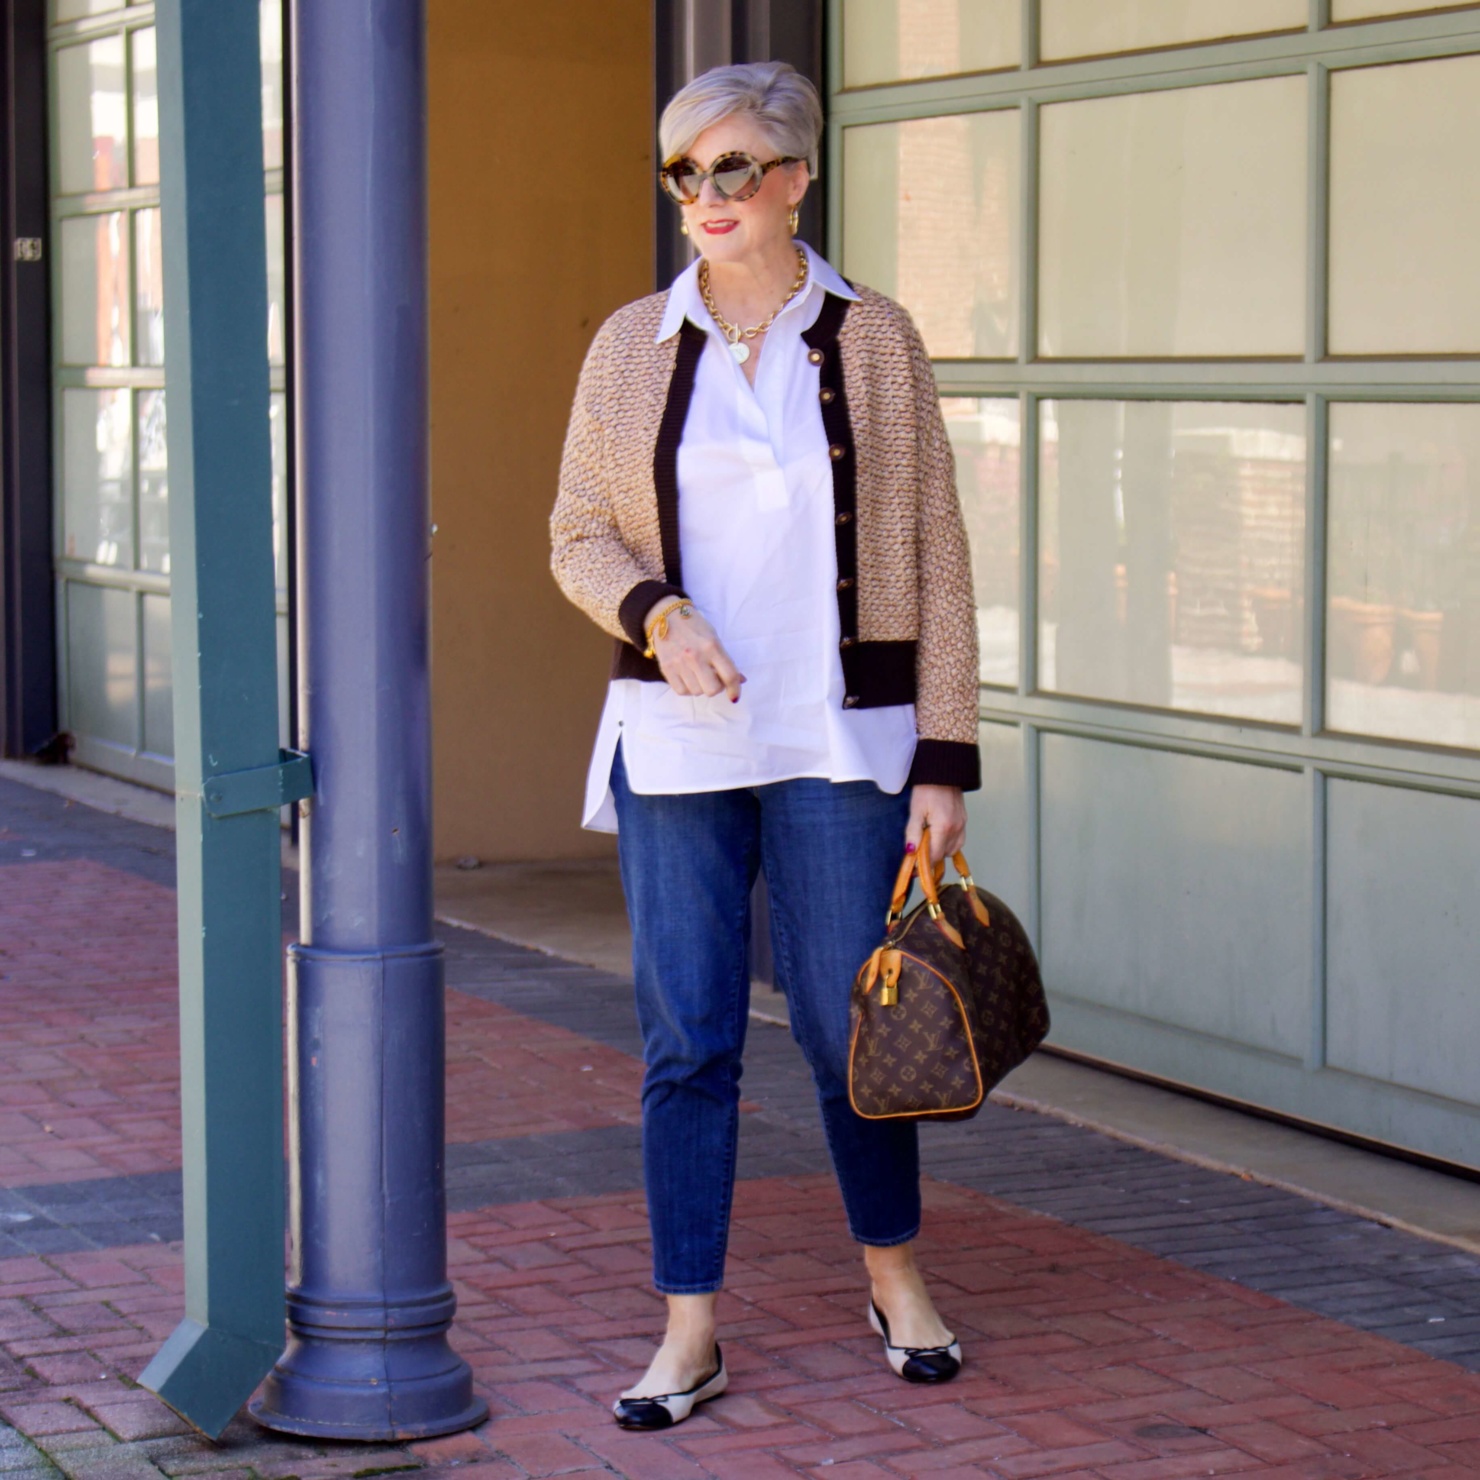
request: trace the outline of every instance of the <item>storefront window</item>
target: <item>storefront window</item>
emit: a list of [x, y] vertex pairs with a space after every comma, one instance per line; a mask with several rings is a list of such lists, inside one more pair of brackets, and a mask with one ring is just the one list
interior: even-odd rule
[[980, 642], [980, 680], [985, 684], [1015, 688], [1018, 682], [1020, 587], [1019, 570], [1021, 489], [1021, 419], [1018, 399], [946, 397], [941, 404], [955, 457], [957, 484], [970, 543]]
[[1330, 350], [1337, 354], [1480, 353], [1480, 275], [1476, 274], [1474, 243], [1480, 232], [1480, 55], [1336, 72], [1331, 79]]
[[128, 390], [65, 389], [62, 394], [63, 556], [74, 561], [127, 568], [133, 566], [131, 396]]
[[1054, 357], [1289, 356], [1303, 351], [1306, 268], [1306, 86], [1302, 76], [1078, 101], [1044, 107], [1041, 122], [1040, 353]]
[[138, 395], [138, 448], [140, 569], [165, 574], [170, 572], [169, 537], [168, 471], [166, 431], [166, 398], [165, 391], [142, 391]]
[[845, 86], [856, 87], [902, 80], [1000, 69], [1018, 65], [1021, 54], [1021, 0], [843, 0], [843, 38]]
[[1044, 60], [1056, 60], [1170, 46], [1259, 33], [1304, 29], [1308, 19], [1308, 0], [1041, 0], [1041, 54]]
[[136, 363], [142, 366], [159, 366], [164, 364], [163, 280], [161, 226], [161, 215], [158, 206], [134, 212], [136, 331]]
[[1448, 746], [1480, 748], [1480, 405], [1345, 404], [1331, 407], [1327, 639], [1328, 717], [1330, 728]]
[[124, 39], [115, 34], [86, 44], [63, 47], [56, 53], [56, 171], [61, 194], [68, 195], [122, 188], [128, 184], [127, 115], [124, 73]]
[[156, 34], [153, 27], [133, 31], [131, 39], [134, 151], [134, 185], [157, 185], [159, 181], [159, 125], [156, 44]]
[[1331, 17], [1333, 22], [1342, 22], [1373, 19], [1446, 8], [1463, 8], [1458, 6], [1445, 6], [1444, 0], [1332, 0]]
[[1019, 114], [1015, 109], [848, 128], [844, 136], [844, 270], [848, 276], [900, 300], [911, 312], [933, 357], [941, 358], [1012, 358], [1018, 347]]
[[79, 366], [121, 366], [129, 364], [129, 273], [126, 213], [112, 212], [63, 219], [59, 224], [62, 288], [61, 321], [61, 357], [63, 364]]
[[1040, 435], [1040, 688], [1078, 696], [1294, 724], [1300, 720], [1302, 694], [1303, 556], [1306, 497], [1305, 411], [1301, 405], [1067, 399], [1042, 403]]

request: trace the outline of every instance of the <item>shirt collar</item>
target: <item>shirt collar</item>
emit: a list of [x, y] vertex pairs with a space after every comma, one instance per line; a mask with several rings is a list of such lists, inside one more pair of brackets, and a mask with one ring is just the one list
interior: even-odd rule
[[[705, 330], [715, 327], [700, 294], [697, 281], [699, 262], [697, 258], [677, 276], [670, 287], [664, 313], [655, 337], [656, 342], [663, 342], [678, 332], [686, 318]], [[812, 304], [811, 318], [815, 320], [821, 302], [815, 302], [817, 289], [850, 300], [856, 300], [858, 295], [832, 266], [806, 243], [801, 243], [809, 264], [808, 290], [796, 304]]]

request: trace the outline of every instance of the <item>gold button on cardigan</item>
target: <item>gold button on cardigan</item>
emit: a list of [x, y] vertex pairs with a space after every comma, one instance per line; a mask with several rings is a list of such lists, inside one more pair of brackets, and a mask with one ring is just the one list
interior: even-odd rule
[[[859, 288], [856, 302], [829, 293], [817, 321], [804, 335], [818, 373], [824, 428], [831, 445], [842, 666], [850, 708], [914, 703], [919, 738], [909, 783], [979, 787], [977, 618], [967, 543], [933, 371], [918, 333], [904, 308], [869, 288]], [[599, 330], [585, 360], [574, 400], [551, 522], [553, 572], [564, 594], [617, 640], [612, 675], [663, 682], [656, 660], [644, 659], [643, 616], [666, 595], [684, 595], [679, 544], [677, 454], [705, 331], [687, 323], [667, 340], [654, 341], [668, 299], [665, 291], [620, 308]]]

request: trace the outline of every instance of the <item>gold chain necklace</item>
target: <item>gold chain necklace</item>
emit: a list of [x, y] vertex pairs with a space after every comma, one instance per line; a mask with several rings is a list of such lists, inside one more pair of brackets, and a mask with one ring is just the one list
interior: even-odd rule
[[808, 263], [805, 253], [799, 248], [797, 252], [799, 270], [793, 285], [780, 305], [762, 323], [749, 327], [742, 327], [725, 319], [716, 304], [710, 286], [707, 259], [701, 260], [698, 276], [698, 284], [703, 302], [726, 337], [732, 357], [741, 365], [750, 357], [751, 349], [744, 341], [755, 338], [769, 330], [779, 314], [802, 290], [808, 280]]

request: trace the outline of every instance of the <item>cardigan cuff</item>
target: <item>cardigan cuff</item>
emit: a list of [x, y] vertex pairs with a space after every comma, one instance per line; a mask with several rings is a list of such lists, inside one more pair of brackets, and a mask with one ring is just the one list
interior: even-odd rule
[[647, 637], [644, 625], [645, 619], [654, 606], [665, 598], [687, 599], [683, 590], [666, 582], [646, 579], [634, 586], [621, 603], [618, 612], [618, 621], [630, 643], [641, 653], [647, 648]]
[[964, 791], [979, 790], [981, 785], [980, 748], [974, 744], [927, 739], [920, 739], [917, 744], [907, 785], [934, 785], [956, 787]]

